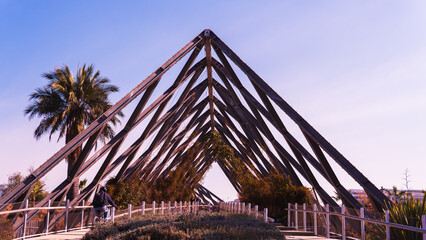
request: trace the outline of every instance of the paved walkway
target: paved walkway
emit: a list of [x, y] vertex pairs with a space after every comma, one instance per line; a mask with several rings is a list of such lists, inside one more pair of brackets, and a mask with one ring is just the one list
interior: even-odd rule
[[284, 235], [286, 239], [293, 240], [318, 240], [323, 239], [321, 240], [331, 239], [329, 238], [328, 238], [320, 236], [314, 236], [314, 233], [309, 231], [297, 231], [293, 229], [295, 228], [283, 226], [279, 223], [275, 223], [276, 228]]
[[82, 238], [86, 233], [87, 232], [91, 230], [88, 227], [87, 229], [68, 231], [70, 232], [64, 232], [50, 235], [37, 237], [33, 238], [28, 238], [26, 239], [37, 240], [45, 240], [43, 239], [50, 240], [77, 240]]
[[284, 235], [287, 240], [327, 240], [331, 238], [329, 238], [318, 236], [301, 236], [297, 234], [301, 234], [297, 231], [294, 231], [294, 234], [291, 233], [291, 231], [287, 231]]

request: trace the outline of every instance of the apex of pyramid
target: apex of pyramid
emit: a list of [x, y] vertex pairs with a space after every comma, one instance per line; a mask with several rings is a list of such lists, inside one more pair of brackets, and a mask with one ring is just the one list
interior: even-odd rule
[[211, 30], [209, 29], [205, 29], [204, 32], [204, 37], [210, 37], [210, 34]]

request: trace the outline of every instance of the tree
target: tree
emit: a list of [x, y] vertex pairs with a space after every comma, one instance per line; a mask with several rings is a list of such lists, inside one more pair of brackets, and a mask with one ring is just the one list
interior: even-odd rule
[[14, 173], [8, 177], [8, 181], [5, 185], [4, 183], [1, 190], [2, 192], [2, 196], [3, 196], [20, 183], [23, 179], [23, 178], [20, 172], [16, 172]]
[[[42, 180], [37, 180], [29, 196], [29, 200], [33, 201], [33, 206], [35, 206], [35, 203], [43, 199], [47, 194], [46, 190], [45, 189], [45, 184]], [[16, 172], [14, 173], [8, 177], [8, 181], [1, 190], [2, 190], [2, 196], [4, 195], [11, 190], [21, 182], [24, 178], [20, 172]]]
[[[29, 119], [40, 116], [41, 120], [34, 133], [34, 137], [38, 140], [43, 134], [49, 134], [49, 141], [54, 133], [59, 133], [58, 141], [65, 136], [65, 143], [69, 142], [106, 111], [111, 107], [108, 97], [110, 93], [119, 91], [117, 86], [109, 84], [108, 79], [101, 76], [99, 71], [94, 72], [93, 64], [87, 67], [84, 65], [79, 69], [75, 78], [68, 67], [65, 65], [61, 68], [57, 67], [51, 72], [41, 75], [48, 80], [48, 84], [41, 88], [37, 88], [30, 96], [30, 104], [25, 110], [25, 115], [29, 115]], [[67, 156], [68, 168], [67, 172], [68, 177], [82, 149], [81, 145]], [[108, 139], [114, 137], [114, 132], [110, 124], [107, 124], [100, 135], [100, 139], [103, 143]], [[75, 179], [71, 189], [68, 194], [68, 199], [73, 199], [78, 194], [79, 188], [79, 180]], [[114, 125], [120, 122], [118, 118], [114, 116], [110, 122]], [[123, 116], [121, 112], [117, 115]]]

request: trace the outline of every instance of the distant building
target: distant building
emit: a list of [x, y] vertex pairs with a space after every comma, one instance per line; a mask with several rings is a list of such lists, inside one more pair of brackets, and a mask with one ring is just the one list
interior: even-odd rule
[[[393, 193], [393, 189], [389, 189], [381, 188], [382, 193], [386, 196], [392, 201], [399, 201], [404, 200], [405, 196], [408, 196], [408, 199], [412, 197], [417, 200], [421, 201], [423, 199], [424, 195], [424, 190], [407, 190], [409, 191], [404, 190], [400, 191], [398, 190], [397, 194], [403, 193], [407, 193], [406, 194], [398, 199], [397, 198]], [[363, 200], [367, 199], [367, 195], [363, 189], [348, 189], [348, 190], [352, 195], [355, 199], [362, 202]]]

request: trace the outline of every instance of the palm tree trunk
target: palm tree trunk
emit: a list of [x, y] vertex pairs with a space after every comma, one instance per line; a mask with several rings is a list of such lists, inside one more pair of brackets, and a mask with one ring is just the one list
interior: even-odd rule
[[[68, 163], [67, 172], [67, 176], [70, 176], [71, 171], [75, 164], [81, 152], [82, 147], [80, 146], [75, 150], [67, 157]], [[79, 192], [79, 178], [76, 178], [72, 184], [72, 185], [67, 195], [67, 199], [72, 200], [78, 196]]]

